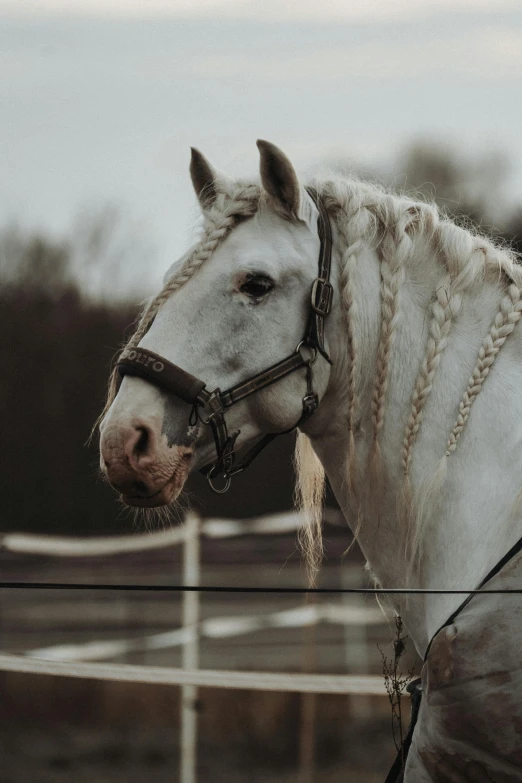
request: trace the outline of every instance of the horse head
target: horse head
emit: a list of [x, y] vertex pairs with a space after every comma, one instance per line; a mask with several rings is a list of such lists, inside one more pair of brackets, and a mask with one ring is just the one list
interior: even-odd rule
[[[275, 382], [263, 386], [231, 406], [223, 420], [228, 439], [223, 445], [241, 449], [265, 435], [287, 431], [303, 420], [303, 399], [311, 388], [311, 363], [314, 358], [312, 394], [321, 399], [328, 385], [330, 366], [313, 345], [301, 345], [310, 316], [310, 294], [317, 276], [321, 243], [318, 233], [318, 209], [311, 195], [300, 183], [288, 158], [274, 145], [259, 140], [261, 186], [232, 182], [215, 171], [199, 151], [192, 150], [191, 178], [203, 212], [205, 226], [201, 241], [167, 271], [164, 288], [147, 308], [126, 356], [131, 362], [100, 426], [101, 468], [128, 506], [153, 507], [169, 504], [180, 494], [189, 473], [216, 460], [216, 441], [204, 415], [198, 416], [198, 404], [154, 382], [154, 368], [170, 364], [204, 382], [206, 390], [227, 390], [273, 366], [286, 357], [303, 357], [301, 364]], [[327, 333], [326, 342], [319, 346], [326, 358]], [[140, 362], [153, 370], [140, 371]]]

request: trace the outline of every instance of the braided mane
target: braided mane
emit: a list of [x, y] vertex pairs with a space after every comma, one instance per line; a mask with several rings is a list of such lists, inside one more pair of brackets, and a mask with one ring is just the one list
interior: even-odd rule
[[[500, 350], [520, 319], [522, 312], [522, 270], [516, 254], [480, 234], [458, 225], [440, 212], [435, 205], [413, 200], [403, 195], [389, 194], [381, 187], [364, 182], [337, 177], [315, 185], [336, 221], [339, 234], [345, 245], [341, 250], [341, 280], [349, 364], [348, 430], [350, 439], [347, 482], [354, 497], [357, 513], [356, 536], [361, 522], [356, 486], [358, 472], [353, 427], [358, 414], [357, 376], [359, 347], [355, 343], [355, 323], [361, 307], [357, 306], [353, 278], [359, 255], [364, 248], [373, 247], [379, 255], [381, 284], [381, 322], [371, 403], [372, 439], [369, 469], [370, 480], [379, 481], [380, 459], [379, 437], [384, 422], [390, 363], [393, 359], [394, 338], [400, 312], [401, 284], [417, 238], [424, 238], [445, 270], [433, 293], [427, 345], [412, 392], [410, 413], [404, 431], [401, 459], [404, 479], [401, 507], [397, 510], [406, 527], [404, 538], [412, 558], [421, 551], [421, 534], [425, 523], [426, 499], [444, 480], [447, 460], [455, 450], [470, 413], [471, 407], [482, 387]], [[499, 310], [480, 348], [475, 367], [458, 407], [455, 423], [433, 483], [425, 491], [414, 510], [410, 479], [410, 472], [414, 447], [422, 422], [422, 416], [453, 325], [457, 319], [466, 292], [489, 274], [504, 282], [504, 293], [499, 304]], [[319, 470], [310, 463], [308, 471]], [[317, 485], [317, 475], [309, 481]], [[305, 486], [306, 480], [300, 476], [300, 484]]]

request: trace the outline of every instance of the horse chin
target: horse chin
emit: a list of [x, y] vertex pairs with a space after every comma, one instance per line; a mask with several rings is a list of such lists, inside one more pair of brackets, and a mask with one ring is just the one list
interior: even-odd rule
[[167, 506], [171, 504], [178, 498], [182, 491], [189, 474], [192, 460], [190, 459], [189, 454], [185, 454], [176, 464], [174, 471], [166, 483], [156, 491], [146, 495], [131, 495], [121, 494], [121, 499], [124, 504], [130, 507], [147, 509]]
[[121, 499], [124, 504], [130, 507], [147, 509], [167, 506], [174, 502], [181, 493], [184, 484], [184, 480], [179, 485], [170, 483], [157, 493], [151, 496], [142, 497], [121, 495]]

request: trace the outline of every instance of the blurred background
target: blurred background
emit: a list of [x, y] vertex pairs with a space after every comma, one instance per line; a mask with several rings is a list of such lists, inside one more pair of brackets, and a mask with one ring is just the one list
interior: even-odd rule
[[[163, 273], [191, 244], [198, 212], [188, 173], [189, 145], [198, 146], [216, 167], [231, 175], [256, 176], [256, 137], [281, 145], [303, 175], [326, 169], [354, 173], [434, 200], [447, 212], [522, 250], [522, 11], [518, 0], [365, 0], [265, 0], [141, 0], [0, 0], [0, 274], [2, 461], [0, 476], [0, 534], [22, 533], [84, 537], [139, 533], [142, 527], [98, 478], [96, 445], [85, 444], [102, 405], [109, 365], [147, 296], [159, 288]], [[0, 783], [39, 782], [177, 780], [179, 753], [178, 689], [1, 674]], [[394, 751], [386, 698], [317, 696], [313, 707], [298, 695], [209, 690], [200, 695], [199, 781], [382, 781]], [[248, 532], [248, 519], [291, 509], [293, 489], [291, 435], [272, 447], [224, 496], [211, 495], [201, 477], [192, 479], [178, 517], [191, 508], [203, 518], [245, 519], [245, 536], [202, 538], [201, 583], [206, 584], [305, 585], [293, 531], [261, 537]], [[124, 599], [114, 596], [32, 595], [11, 591], [0, 594], [0, 649], [17, 652], [102, 639], [140, 638], [180, 626], [182, 598]], [[318, 625], [263, 631], [225, 643], [201, 640], [202, 667], [252, 670], [380, 673], [379, 644], [388, 651], [394, 630], [373, 615], [374, 601], [354, 601], [347, 610], [362, 611], [360, 622]], [[0, 555], [3, 579], [178, 583], [182, 577], [182, 547], [167, 547], [144, 553], [67, 559], [4, 549]], [[343, 558], [352, 537], [344, 524], [328, 525], [323, 585], [366, 584], [362, 558], [355, 548]], [[203, 618], [284, 612], [297, 604], [287, 599], [219, 601], [204, 596], [200, 609]], [[179, 666], [179, 648], [153, 653], [133, 649], [112, 657], [118, 662]]]

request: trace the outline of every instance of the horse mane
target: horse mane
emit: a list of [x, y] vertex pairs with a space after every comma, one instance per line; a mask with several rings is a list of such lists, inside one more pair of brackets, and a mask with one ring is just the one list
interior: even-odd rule
[[[341, 297], [343, 304], [349, 358], [347, 383], [349, 395], [347, 424], [349, 433], [349, 446], [347, 479], [356, 510], [355, 541], [361, 525], [361, 508], [358, 500], [356, 452], [353, 431], [358, 410], [357, 373], [364, 346], [356, 346], [354, 325], [359, 314], [353, 284], [354, 271], [361, 253], [370, 246], [376, 250], [380, 261], [381, 324], [371, 402], [372, 438], [369, 469], [370, 480], [378, 487], [381, 474], [379, 435], [384, 421], [389, 371], [400, 305], [399, 293], [407, 264], [418, 238], [428, 242], [445, 271], [433, 291], [428, 342], [412, 393], [410, 413], [405, 427], [401, 457], [404, 480], [398, 514], [402, 523], [405, 547], [413, 564], [422, 551], [422, 538], [428, 502], [444, 480], [448, 459], [455, 450], [471, 409], [501, 348], [522, 316], [522, 271], [518, 255], [498, 241], [494, 242], [475, 228], [458, 224], [440, 211], [435, 204], [413, 199], [406, 195], [391, 193], [379, 185], [342, 176], [335, 176], [314, 183], [335, 223], [344, 246], [341, 250]], [[410, 480], [412, 452], [422, 421], [422, 415], [453, 324], [457, 318], [466, 290], [492, 276], [503, 281], [504, 289], [498, 312], [480, 348], [475, 367], [459, 405], [455, 423], [448, 437], [446, 449], [432, 480], [420, 490], [414, 503]], [[317, 574], [322, 552], [321, 530], [317, 522], [320, 510], [311, 504], [323, 496], [318, 488], [325, 475], [321, 464], [298, 439], [296, 460], [298, 494], [309, 528], [308, 536], [301, 536], [311, 579]]]
[[[388, 191], [382, 186], [342, 175], [318, 177], [311, 183], [321, 196], [341, 240], [340, 296], [342, 301], [349, 357], [347, 385], [349, 397], [347, 423], [349, 434], [348, 485], [358, 511], [355, 538], [361, 523], [357, 489], [357, 469], [354, 430], [358, 412], [357, 378], [364, 347], [356, 344], [354, 325], [360, 315], [354, 288], [354, 273], [362, 253], [370, 246], [378, 253], [380, 268], [381, 323], [371, 404], [372, 444], [370, 459], [370, 477], [377, 482], [381, 468], [379, 437], [384, 421], [389, 372], [400, 305], [399, 293], [407, 264], [418, 238], [428, 241], [445, 271], [433, 293], [428, 342], [412, 393], [410, 413], [405, 429], [401, 456], [404, 480], [402, 512], [411, 534], [408, 541], [412, 554], [420, 550], [422, 523], [412, 525], [413, 509], [410, 475], [412, 452], [422, 421], [423, 410], [432, 388], [433, 380], [466, 291], [491, 272], [505, 281], [505, 292], [498, 312], [481, 346], [475, 367], [459, 406], [458, 414], [437, 473], [438, 481], [442, 480], [447, 459], [455, 450], [473, 404], [499, 351], [521, 316], [522, 268], [515, 253], [473, 229], [460, 225], [442, 213], [436, 205]], [[204, 210], [204, 222], [201, 237], [193, 252], [144, 309], [134, 333], [125, 347], [137, 345], [148, 329], [162, 303], [196, 274], [238, 223], [266, 207], [260, 185], [228, 180], [211, 205]], [[302, 509], [305, 519], [299, 538], [312, 583], [319, 569], [323, 554], [321, 525], [325, 480], [324, 470], [306, 435], [300, 433], [295, 444], [296, 504]], [[97, 423], [103, 420], [117, 392], [119, 378], [113, 369], [110, 379], [106, 405]], [[429, 494], [427, 489], [417, 506], [421, 509]]]

